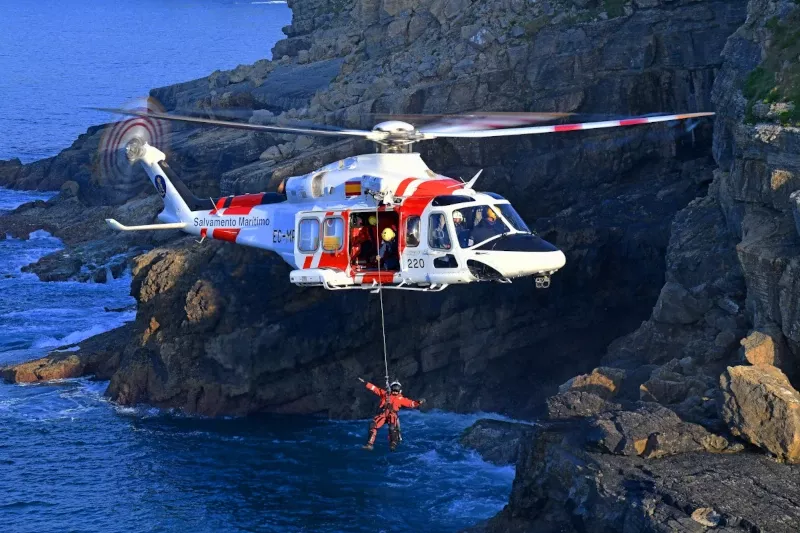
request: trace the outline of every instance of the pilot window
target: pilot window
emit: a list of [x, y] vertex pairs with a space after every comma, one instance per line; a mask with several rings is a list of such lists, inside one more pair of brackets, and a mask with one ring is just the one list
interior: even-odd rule
[[344, 242], [344, 221], [342, 217], [327, 217], [323, 223], [323, 250], [326, 252], [337, 252], [342, 249]]
[[483, 206], [459, 208], [452, 213], [453, 222], [460, 247], [467, 248], [481, 243], [496, 236], [506, 233], [509, 229], [496, 212], [497, 206]]
[[307, 253], [315, 252], [319, 246], [319, 221], [314, 218], [308, 218], [300, 221], [299, 227], [298, 248], [300, 252]]
[[411, 247], [415, 247], [419, 245], [420, 239], [420, 217], [416, 216], [407, 217], [405, 228], [405, 238], [406, 246]]
[[452, 246], [449, 232], [447, 227], [445, 214], [440, 213], [430, 215], [429, 222], [429, 246], [434, 249], [450, 250]]

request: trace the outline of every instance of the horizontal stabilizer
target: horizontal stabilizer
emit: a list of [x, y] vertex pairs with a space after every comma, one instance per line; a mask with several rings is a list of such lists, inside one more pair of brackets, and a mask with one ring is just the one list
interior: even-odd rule
[[156, 230], [179, 229], [184, 229], [187, 225], [185, 222], [175, 223], [169, 223], [155, 224], [132, 226], [126, 226], [122, 224], [114, 219], [106, 219], [106, 223], [113, 229], [119, 231], [143, 231]]

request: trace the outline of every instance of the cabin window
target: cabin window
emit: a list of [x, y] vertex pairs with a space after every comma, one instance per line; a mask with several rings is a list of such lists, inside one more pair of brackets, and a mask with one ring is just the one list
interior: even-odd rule
[[300, 252], [307, 253], [313, 253], [319, 248], [319, 221], [315, 218], [307, 218], [300, 221], [298, 234], [299, 232], [298, 247]]
[[431, 214], [429, 221], [429, 246], [433, 249], [437, 249], [448, 250], [452, 248], [451, 240], [445, 215], [441, 213]]
[[420, 217], [416, 216], [411, 216], [406, 219], [405, 230], [405, 242], [407, 247], [417, 247], [420, 242]]
[[326, 252], [337, 252], [342, 249], [344, 242], [344, 221], [342, 217], [326, 217], [323, 223], [323, 250]]

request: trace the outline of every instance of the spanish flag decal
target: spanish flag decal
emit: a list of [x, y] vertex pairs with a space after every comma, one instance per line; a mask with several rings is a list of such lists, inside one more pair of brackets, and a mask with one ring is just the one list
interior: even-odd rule
[[351, 180], [346, 182], [345, 183], [345, 197], [361, 196], [361, 180]]

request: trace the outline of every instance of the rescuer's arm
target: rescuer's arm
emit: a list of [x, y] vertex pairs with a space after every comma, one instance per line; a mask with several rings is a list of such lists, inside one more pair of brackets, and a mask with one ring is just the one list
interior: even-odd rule
[[411, 408], [416, 408], [420, 406], [426, 402], [425, 398], [418, 401], [403, 397], [400, 402], [402, 407]]
[[384, 391], [378, 387], [377, 387], [371, 383], [367, 382], [365, 382], [362, 378], [358, 378], [361, 382], [365, 383], [366, 388], [375, 394], [381, 397], [383, 397], [384, 393]]

